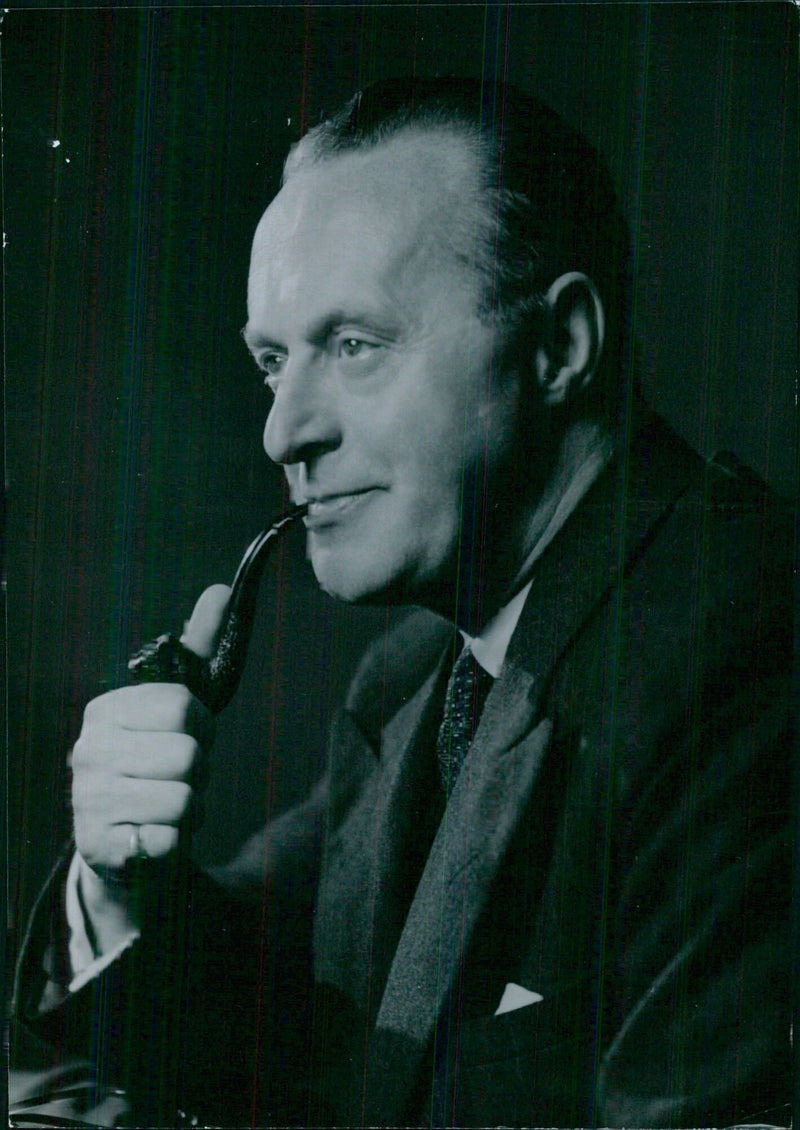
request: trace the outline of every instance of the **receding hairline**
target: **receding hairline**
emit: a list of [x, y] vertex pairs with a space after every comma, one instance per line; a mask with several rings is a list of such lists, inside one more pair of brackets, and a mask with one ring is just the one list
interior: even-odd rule
[[[439, 131], [463, 141], [476, 159], [481, 185], [473, 212], [484, 235], [482, 248], [476, 242], [469, 264], [484, 277], [481, 315], [503, 321], [525, 351], [547, 315], [546, 290], [557, 277], [573, 269], [587, 274], [597, 286], [606, 311], [606, 343], [603, 361], [603, 380], [593, 380], [589, 396], [612, 412], [619, 401], [620, 380], [608, 375], [617, 365], [624, 375], [630, 293], [630, 236], [608, 168], [593, 143], [546, 102], [511, 85], [455, 76], [427, 77], [414, 75], [374, 81], [311, 129], [291, 150], [285, 165], [285, 180], [300, 166], [331, 160], [340, 154], [376, 151], [397, 136], [424, 135]], [[448, 220], [451, 247], [460, 242]]]
[[300, 169], [311, 164], [318, 164], [356, 153], [368, 154], [399, 142], [403, 143], [412, 138], [440, 138], [461, 142], [475, 163], [473, 167], [483, 175], [486, 167], [487, 141], [476, 123], [443, 113], [417, 118], [411, 117], [390, 122], [366, 134], [344, 137], [337, 133], [335, 119], [327, 119], [312, 128], [291, 147], [283, 166], [283, 184]]
[[327, 167], [335, 168], [340, 162], [361, 162], [365, 177], [370, 177], [375, 185], [400, 193], [404, 191], [404, 177], [393, 172], [387, 185], [386, 164], [382, 157], [398, 157], [404, 162], [408, 180], [417, 179], [423, 186], [426, 182], [437, 196], [456, 197], [460, 191], [474, 194], [474, 199], [478, 200], [485, 185], [485, 165], [480, 138], [477, 131], [447, 124], [410, 121], [386, 136], [370, 137], [356, 145], [329, 148], [316, 145], [313, 130], [295, 144], [286, 159], [281, 187], [286, 186], [304, 173]]
[[[408, 120], [388, 132], [339, 147], [316, 144], [314, 131], [325, 128], [326, 122], [312, 130], [294, 145], [286, 161], [281, 191], [289, 188], [303, 177], [351, 161], [361, 162], [366, 184], [371, 180], [378, 191], [386, 189], [390, 199], [408, 199], [404, 189], [412, 183], [421, 187], [419, 219], [432, 223], [440, 243], [458, 263], [480, 273], [485, 281], [489, 273], [487, 258], [495, 244], [496, 218], [487, 180], [484, 141], [479, 131], [468, 123], [444, 121]], [[408, 180], [393, 172], [387, 173], [383, 154], [407, 161]]]
[[[292, 146], [285, 162], [281, 188], [289, 187], [297, 177], [351, 158], [365, 160], [365, 170], [372, 158], [421, 142], [424, 148], [416, 150], [416, 169], [423, 184], [426, 173], [440, 176], [439, 184], [432, 183], [428, 198], [437, 202], [436, 210], [427, 209], [444, 245], [459, 264], [479, 273], [486, 286], [486, 296], [481, 308], [483, 313], [490, 313], [492, 281], [492, 258], [495, 252], [498, 227], [497, 192], [491, 176], [491, 144], [476, 124], [460, 118], [441, 115], [392, 123], [391, 127], [338, 144], [335, 137], [332, 144], [325, 132], [333, 127], [331, 120], [314, 127]], [[493, 316], [502, 315], [502, 310], [492, 309]]]

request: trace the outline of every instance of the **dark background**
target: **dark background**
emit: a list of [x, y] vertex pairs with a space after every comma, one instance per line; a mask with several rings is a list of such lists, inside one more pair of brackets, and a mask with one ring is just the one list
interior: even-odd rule
[[[788, 2], [742, 5], [283, 5], [255, 8], [10, 10], [2, 28], [5, 339], [7, 394], [9, 713], [12, 907], [26, 907], [68, 826], [66, 756], [87, 698], [124, 680], [127, 655], [146, 638], [178, 626], [208, 582], [230, 579], [246, 544], [282, 504], [281, 478], [259, 448], [267, 401], [241, 341], [249, 240], [274, 188], [287, 147], [307, 125], [370, 79], [389, 74], [450, 72], [510, 80], [537, 92], [597, 142], [612, 168], [634, 236], [636, 278], [634, 325], [645, 395], [702, 453], [730, 447], [783, 494], [791, 494], [796, 476], [797, 169], [796, 164], [797, 11]], [[297, 536], [271, 564], [243, 688], [221, 721], [197, 854], [204, 861], [224, 857], [262, 821], [301, 796], [320, 769], [327, 725], [366, 638], [385, 629], [389, 613], [338, 607], [317, 592]]]

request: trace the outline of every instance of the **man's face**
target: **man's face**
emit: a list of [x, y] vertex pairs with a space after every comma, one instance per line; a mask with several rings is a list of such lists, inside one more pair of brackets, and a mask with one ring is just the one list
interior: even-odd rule
[[300, 170], [286, 184], [262, 218], [254, 239], [248, 289], [248, 322], [244, 336], [273, 394], [263, 442], [269, 458], [284, 465], [294, 502], [308, 501], [308, 550], [318, 582], [328, 593], [346, 600], [397, 600], [441, 605], [441, 594], [456, 584], [464, 513], [463, 482], [478, 483], [511, 460], [518, 399], [517, 380], [491, 368], [496, 351], [495, 330], [478, 312], [484, 281], [477, 269], [477, 166], [465, 143], [450, 134], [418, 135], [409, 132], [368, 152], [352, 152]]

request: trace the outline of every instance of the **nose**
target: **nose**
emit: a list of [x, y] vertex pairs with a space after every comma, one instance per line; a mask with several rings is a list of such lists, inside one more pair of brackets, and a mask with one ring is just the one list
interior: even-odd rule
[[312, 463], [324, 453], [338, 447], [341, 441], [341, 429], [337, 404], [333, 391], [325, 388], [321, 376], [310, 367], [303, 372], [299, 366], [291, 367], [291, 361], [279, 386], [265, 424], [263, 446], [270, 459], [278, 464]]

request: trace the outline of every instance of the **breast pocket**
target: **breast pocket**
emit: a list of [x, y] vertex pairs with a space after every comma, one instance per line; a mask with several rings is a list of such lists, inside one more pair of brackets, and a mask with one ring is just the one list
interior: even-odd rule
[[464, 1067], [493, 1062], [522, 1055], [539, 1054], [549, 1048], [575, 1040], [579, 1020], [574, 999], [566, 994], [559, 994], [549, 999], [545, 998], [501, 1014], [477, 1018], [464, 1022], [462, 1027], [459, 1058]]
[[453, 1075], [453, 1116], [456, 1124], [579, 1125], [586, 1125], [590, 1114], [589, 1084], [594, 1042], [593, 1026], [586, 1021], [585, 994], [578, 987], [506, 1013], [473, 1019], [462, 1024], [457, 1055], [457, 1069]]

